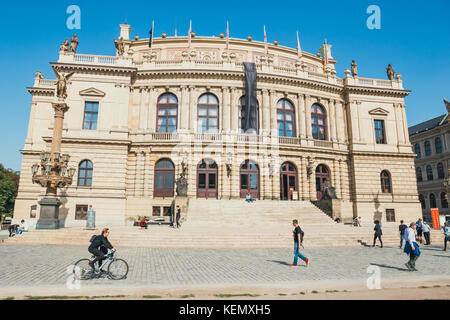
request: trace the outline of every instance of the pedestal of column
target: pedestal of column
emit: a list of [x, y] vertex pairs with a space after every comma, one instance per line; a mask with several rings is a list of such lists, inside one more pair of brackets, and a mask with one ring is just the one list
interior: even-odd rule
[[62, 203], [58, 198], [44, 198], [38, 202], [40, 206], [40, 217], [36, 225], [36, 230], [55, 230], [60, 228], [59, 219], [59, 208]]

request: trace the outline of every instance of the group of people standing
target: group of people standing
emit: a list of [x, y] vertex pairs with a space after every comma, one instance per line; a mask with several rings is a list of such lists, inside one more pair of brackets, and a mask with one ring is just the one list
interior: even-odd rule
[[[180, 228], [181, 226], [181, 221], [180, 223], [181, 217], [181, 210], [180, 206], [177, 205], [176, 208], [176, 217], [173, 216], [175, 215], [171, 209], [170, 220], [170, 227], [175, 228]], [[147, 230], [148, 228], [148, 224], [149, 220], [148, 217], [145, 217], [140, 221], [139, 226], [142, 228]], [[174, 219], [175, 218], [176, 218], [176, 220]]]

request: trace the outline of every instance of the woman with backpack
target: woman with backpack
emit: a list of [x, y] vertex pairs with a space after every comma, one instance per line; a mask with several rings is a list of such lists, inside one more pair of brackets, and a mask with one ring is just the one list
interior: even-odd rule
[[[110, 235], [109, 228], [104, 228], [101, 235], [94, 235], [91, 239], [91, 244], [87, 250], [96, 257], [89, 265], [95, 270], [95, 262], [98, 262], [99, 268], [102, 266], [102, 262], [105, 260], [105, 256], [108, 252], [108, 249], [115, 251], [114, 247], [112, 246], [107, 237]], [[100, 272], [104, 272], [104, 271], [100, 269]]]

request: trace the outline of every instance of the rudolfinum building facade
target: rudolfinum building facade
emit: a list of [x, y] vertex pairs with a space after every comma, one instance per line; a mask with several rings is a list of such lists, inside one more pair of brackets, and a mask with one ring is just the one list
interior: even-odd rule
[[[342, 218], [349, 219], [359, 215], [367, 222], [377, 219], [383, 221], [416, 220], [421, 214], [415, 175], [414, 157], [409, 139], [404, 99], [410, 92], [404, 89], [400, 74], [391, 80], [372, 79], [352, 76], [347, 69], [345, 78], [337, 78], [330, 45], [323, 45], [318, 55], [306, 53], [299, 59], [297, 50], [271, 43], [266, 54], [264, 43], [243, 39], [230, 39], [228, 50], [225, 37], [193, 37], [189, 49], [187, 37], [163, 37], [154, 39], [151, 50], [148, 39], [130, 39], [130, 25], [121, 25], [121, 38], [115, 40], [117, 56], [103, 56], [60, 52], [58, 61], [50, 64], [59, 73], [74, 73], [70, 80], [66, 102], [70, 108], [65, 115], [61, 151], [71, 156], [69, 165], [77, 168], [73, 184], [58, 193], [61, 200], [60, 219], [64, 226], [83, 226], [88, 204], [96, 210], [97, 225], [125, 225], [141, 216], [166, 216], [176, 194], [176, 180], [186, 166], [189, 199], [215, 199], [219, 200], [242, 199], [249, 193], [262, 201], [319, 201], [324, 195], [324, 184], [328, 181], [335, 189], [340, 205]], [[27, 88], [32, 96], [29, 126], [24, 148], [19, 193], [16, 201], [15, 218], [36, 221], [39, 217], [39, 201], [45, 194], [44, 188], [32, 183], [31, 166], [39, 161], [39, 153], [50, 150], [54, 112], [51, 104], [55, 96], [55, 80], [47, 80], [38, 72], [33, 87]], [[242, 130], [248, 121], [244, 62], [254, 62], [257, 79], [255, 108], [251, 115], [252, 130]]]

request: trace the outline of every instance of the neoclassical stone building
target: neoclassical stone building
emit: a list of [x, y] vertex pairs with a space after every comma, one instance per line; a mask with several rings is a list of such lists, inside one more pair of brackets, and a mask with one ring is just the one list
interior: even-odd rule
[[[78, 168], [73, 185], [59, 193], [63, 202], [59, 218], [67, 225], [82, 225], [87, 205], [93, 205], [96, 210], [98, 224], [121, 225], [137, 216], [166, 216], [175, 195], [175, 183], [184, 163], [187, 167], [189, 198], [224, 200], [244, 198], [249, 193], [260, 200], [315, 201], [323, 197], [323, 184], [327, 179], [333, 185], [340, 200], [343, 217], [363, 216], [364, 221], [414, 219], [421, 213], [417, 190], [413, 153], [409, 139], [404, 99], [410, 92], [404, 89], [400, 74], [391, 80], [371, 79], [354, 76], [347, 69], [345, 78], [337, 78], [330, 44], [320, 55], [305, 53], [298, 59], [297, 50], [276, 44], [269, 45], [269, 55], [265, 54], [264, 43], [231, 38], [227, 50], [225, 37], [193, 37], [190, 49], [187, 37], [163, 37], [154, 39], [151, 50], [147, 39], [130, 40], [130, 25], [121, 25], [121, 40], [116, 40], [117, 56], [102, 56], [60, 52], [58, 61], [50, 65], [60, 73], [75, 72], [69, 85], [67, 102], [70, 108], [65, 117], [61, 152], [71, 154], [70, 165]], [[39, 153], [50, 149], [53, 122], [54, 80], [46, 80], [38, 73], [33, 87], [27, 88], [32, 96], [28, 133], [23, 150], [22, 170], [19, 193], [16, 201], [15, 218], [39, 219], [38, 201], [44, 194], [44, 189], [32, 183], [31, 166], [39, 160]], [[245, 90], [243, 62], [255, 62], [257, 70], [257, 131], [241, 132], [244, 116]]]
[[450, 220], [450, 213], [446, 196], [446, 189], [443, 182], [448, 179], [448, 170], [450, 166], [450, 105], [447, 105], [447, 113], [435, 118], [426, 121], [409, 128], [410, 139], [416, 156], [415, 162], [416, 168], [416, 175], [419, 194], [419, 200], [421, 203], [423, 215], [427, 220], [431, 220], [431, 208], [438, 208], [441, 216], [445, 219]]

